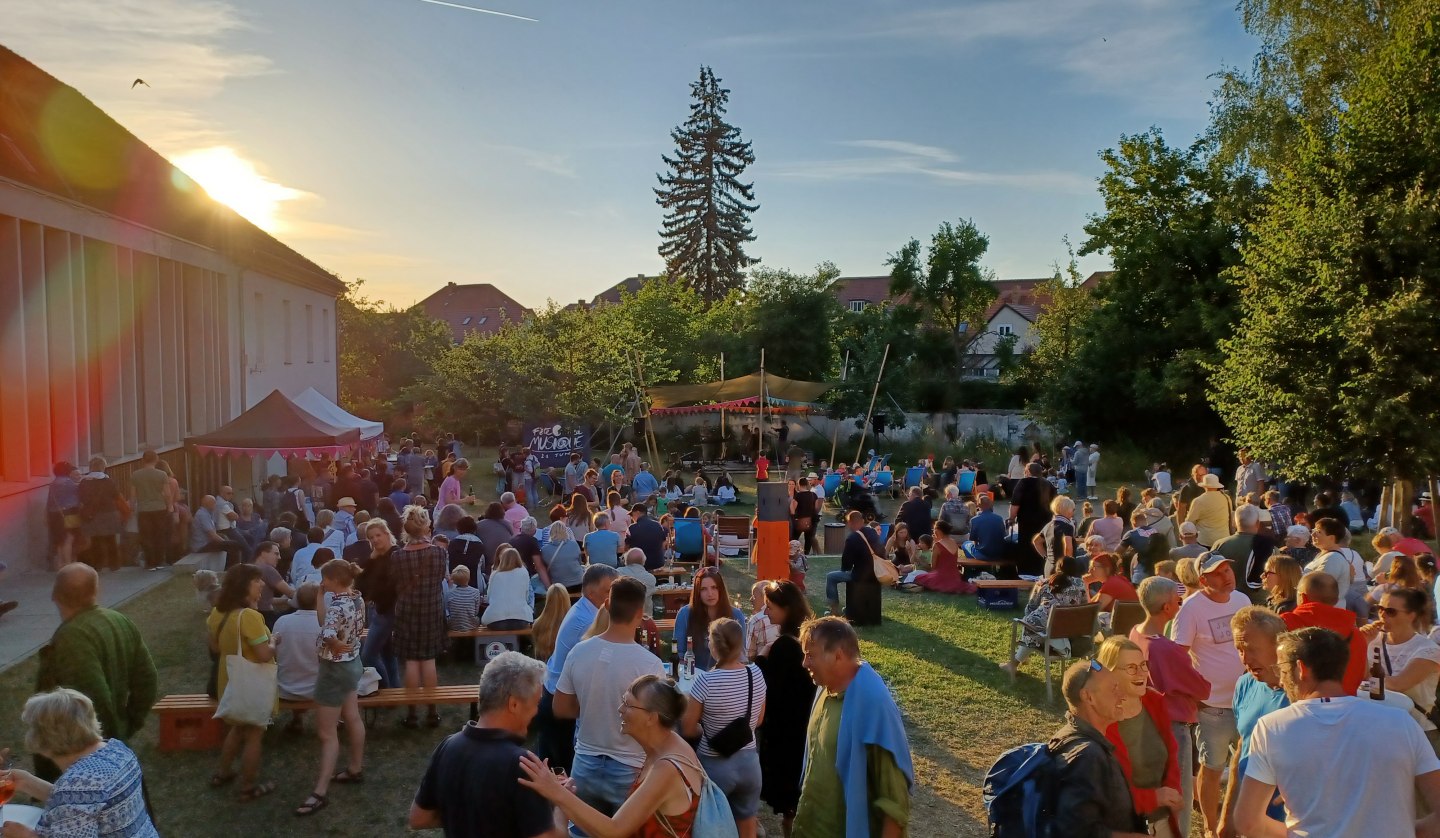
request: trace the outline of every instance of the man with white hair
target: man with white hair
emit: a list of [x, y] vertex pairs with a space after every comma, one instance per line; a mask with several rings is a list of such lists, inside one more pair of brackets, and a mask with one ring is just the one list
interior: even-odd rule
[[511, 526], [513, 533], [518, 534], [520, 530], [520, 524], [529, 514], [528, 510], [522, 505], [517, 502], [517, 498], [514, 492], [507, 491], [501, 495], [499, 500], [504, 513], [504, 518]]
[[657, 578], [645, 568], [646, 556], [643, 550], [637, 547], [628, 549], [624, 554], [622, 563], [618, 570], [620, 576], [636, 579], [645, 585], [647, 594], [647, 614], [653, 613], [653, 606], [655, 590], [657, 585]]
[[621, 549], [621, 537], [612, 529], [610, 513], [601, 512], [594, 515], [592, 522], [594, 529], [584, 536], [585, 555], [589, 563], [601, 563], [613, 566], [618, 566]]
[[411, 830], [443, 828], [446, 835], [482, 835], [509, 838], [559, 838], [565, 833], [557, 824], [551, 804], [533, 790], [520, 784], [520, 757], [526, 753], [525, 741], [530, 723], [539, 710], [546, 665], [519, 653], [508, 650], [490, 660], [483, 671], [479, 685], [478, 718], [444, 740], [434, 752], [410, 809], [408, 824]]
[[1277, 546], [1273, 538], [1267, 534], [1260, 532], [1260, 508], [1250, 504], [1243, 504], [1236, 509], [1233, 515], [1236, 533], [1222, 539], [1212, 547], [1212, 552], [1220, 554], [1230, 561], [1237, 580], [1237, 587], [1256, 604], [1265, 604], [1267, 594], [1263, 587], [1263, 575], [1266, 562]]

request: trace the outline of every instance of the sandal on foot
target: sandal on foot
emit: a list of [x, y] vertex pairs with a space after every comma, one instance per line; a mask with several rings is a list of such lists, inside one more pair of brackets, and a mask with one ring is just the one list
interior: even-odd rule
[[239, 799], [242, 803], [249, 802], [268, 795], [276, 790], [277, 786], [274, 782], [267, 781], [253, 785], [249, 788], [241, 790]]
[[312, 792], [303, 804], [294, 810], [294, 814], [298, 816], [308, 816], [314, 814], [323, 809], [328, 805], [328, 801], [327, 796]]
[[213, 774], [209, 781], [210, 788], [220, 788], [235, 780], [238, 775], [234, 773], [224, 774], [218, 772]]
[[332, 775], [331, 782], [342, 784], [359, 784], [364, 782], [364, 771], [352, 772], [346, 769]]

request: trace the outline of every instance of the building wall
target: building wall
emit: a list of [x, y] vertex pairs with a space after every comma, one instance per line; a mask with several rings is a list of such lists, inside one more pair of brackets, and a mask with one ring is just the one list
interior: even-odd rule
[[[334, 398], [334, 298], [242, 270], [216, 252], [43, 193], [0, 181], [0, 353], [7, 365], [0, 386], [0, 559], [15, 568], [44, 567], [47, 551], [44, 506], [53, 463], [63, 459], [83, 467], [92, 455], [103, 455], [112, 467], [134, 461], [147, 446], [166, 451], [182, 448], [184, 438], [218, 428], [276, 387], [296, 392], [309, 385]], [[331, 324], [326, 349], [315, 340], [315, 363], [307, 362], [306, 337], [296, 329], [290, 340], [298, 363], [247, 374], [244, 364], [242, 287], [284, 298], [284, 289], [294, 287], [292, 309], [328, 310]], [[254, 322], [267, 324], [261, 343], [284, 342], [267, 302]]]
[[1034, 347], [1034, 325], [1009, 306], [1000, 309], [987, 324], [986, 332], [977, 339], [972, 350], [975, 354], [987, 355], [994, 354], [995, 348], [999, 341], [1002, 326], [1008, 327], [1013, 333], [1019, 336], [1015, 348], [1016, 353], [1027, 351]]
[[241, 303], [244, 338], [245, 408], [249, 408], [276, 389], [292, 397], [311, 386], [333, 401], [338, 399], [337, 385], [335, 297], [248, 270], [243, 272], [236, 299]]

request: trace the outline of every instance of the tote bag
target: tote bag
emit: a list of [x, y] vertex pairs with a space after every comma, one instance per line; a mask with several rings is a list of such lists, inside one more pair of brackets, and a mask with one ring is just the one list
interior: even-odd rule
[[265, 727], [269, 725], [278, 694], [277, 667], [274, 662], [264, 663], [253, 662], [244, 658], [242, 648], [243, 636], [237, 624], [237, 652], [224, 658], [227, 675], [227, 684], [224, 694], [220, 697], [217, 710], [214, 717], [231, 723]]

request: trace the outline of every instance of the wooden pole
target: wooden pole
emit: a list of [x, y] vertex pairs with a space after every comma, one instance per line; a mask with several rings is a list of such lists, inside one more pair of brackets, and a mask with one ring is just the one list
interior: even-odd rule
[[875, 403], [883, 374], [888, 358], [889, 344], [887, 344], [882, 356], [882, 360], [872, 394], [872, 396], [862, 428], [860, 441], [855, 458], [855, 462], [859, 462], [864, 449], [864, 445]]
[[[832, 430], [832, 446], [828, 462], [831, 468], [835, 468], [835, 456], [838, 443], [838, 433], [840, 425], [837, 419]], [[842, 373], [840, 379], [842, 383], [846, 381], [848, 373], [849, 350], [847, 349], [845, 355], [842, 368]]]
[[[1433, 507], [1437, 500], [1440, 499], [1440, 481], [1433, 475], [1427, 478], [1426, 485], [1431, 497], [1430, 504]], [[1440, 527], [1436, 527], [1436, 535], [1435, 542], [1440, 545]], [[1433, 512], [1433, 508], [1431, 520], [1434, 521]], [[1440, 546], [1437, 547], [1437, 551], [1440, 551]]]
[[757, 459], [762, 455], [765, 443], [765, 350], [762, 346], [760, 354], [760, 366], [759, 370], [760, 380], [760, 398], [757, 427], [757, 450], [756, 455]]
[[[728, 437], [726, 429], [726, 410], [722, 407], [720, 414], [720, 442], [719, 459], [723, 463], [726, 459]], [[720, 372], [722, 385], [725, 379], [725, 356], [723, 352], [720, 355]]]

